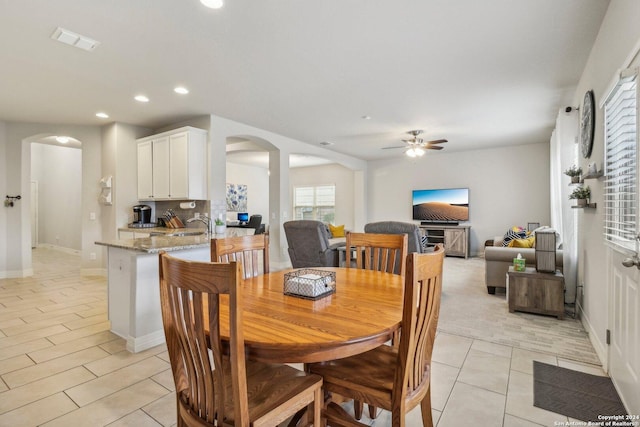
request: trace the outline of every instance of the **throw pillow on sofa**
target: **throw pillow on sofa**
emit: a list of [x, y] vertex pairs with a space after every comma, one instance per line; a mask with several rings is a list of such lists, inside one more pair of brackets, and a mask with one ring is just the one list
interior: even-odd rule
[[504, 237], [503, 241], [502, 246], [506, 247], [509, 246], [510, 242], [515, 239], [527, 239], [528, 235], [527, 231], [521, 227], [513, 227], [512, 229], [508, 230]]
[[344, 223], [343, 225], [335, 226], [331, 224], [329, 224], [329, 230], [332, 237], [332, 238], [345, 237]]

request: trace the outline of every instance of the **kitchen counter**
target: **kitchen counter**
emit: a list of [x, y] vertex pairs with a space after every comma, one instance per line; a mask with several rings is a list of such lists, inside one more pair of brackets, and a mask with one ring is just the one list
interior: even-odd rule
[[[190, 228], [188, 229], [162, 229], [169, 232], [141, 238], [119, 239], [95, 242], [98, 245], [107, 247], [108, 301], [108, 314], [112, 332], [126, 340], [126, 348], [131, 352], [139, 352], [165, 342], [160, 305], [158, 252], [162, 251], [171, 252], [172, 256], [189, 260], [210, 261], [210, 242], [212, 238], [219, 238], [254, 234], [255, 229], [227, 229], [225, 234], [203, 234], [204, 229]], [[178, 230], [198, 231], [202, 234], [174, 236], [170, 233]]]

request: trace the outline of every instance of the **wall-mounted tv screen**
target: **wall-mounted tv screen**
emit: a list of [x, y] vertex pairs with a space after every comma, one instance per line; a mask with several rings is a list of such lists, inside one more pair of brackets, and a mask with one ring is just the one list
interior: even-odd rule
[[456, 189], [437, 189], [413, 190], [412, 198], [413, 208], [413, 219], [426, 222], [458, 223], [469, 220], [469, 188], [458, 188]]

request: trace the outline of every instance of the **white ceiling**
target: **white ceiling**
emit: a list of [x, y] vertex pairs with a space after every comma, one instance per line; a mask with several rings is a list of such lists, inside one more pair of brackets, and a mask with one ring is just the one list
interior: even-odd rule
[[[609, 2], [605, 0], [405, 0], [387, 2], [367, 0], [228, 0], [221, 10], [205, 9], [198, 0], [1, 0], [0, 5], [0, 120], [98, 125], [106, 122], [93, 115], [104, 110], [111, 120], [156, 128], [200, 114], [215, 114], [316, 145], [325, 140], [334, 143], [329, 149], [367, 159], [402, 155], [402, 150], [380, 150], [386, 146], [396, 145], [409, 129], [425, 129], [425, 139], [448, 138], [442, 152], [548, 141], [559, 109], [570, 102]], [[91, 53], [53, 41], [50, 36], [59, 26], [101, 42]], [[186, 85], [192, 92], [184, 97], [173, 93], [174, 85]], [[141, 92], [152, 100], [142, 105], [132, 99]]]

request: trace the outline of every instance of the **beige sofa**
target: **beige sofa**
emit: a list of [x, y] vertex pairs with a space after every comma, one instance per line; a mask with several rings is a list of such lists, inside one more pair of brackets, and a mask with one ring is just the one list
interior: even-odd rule
[[[489, 294], [495, 294], [496, 288], [506, 288], [506, 274], [510, 266], [513, 266], [513, 258], [516, 258], [519, 252], [525, 260], [527, 267], [535, 267], [535, 248], [514, 248], [502, 246], [502, 237], [496, 237], [494, 240], [494, 246], [485, 246], [485, 283]], [[556, 265], [558, 270], [562, 271], [563, 265], [563, 254], [561, 248], [556, 251]]]

